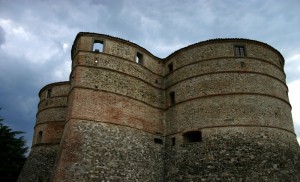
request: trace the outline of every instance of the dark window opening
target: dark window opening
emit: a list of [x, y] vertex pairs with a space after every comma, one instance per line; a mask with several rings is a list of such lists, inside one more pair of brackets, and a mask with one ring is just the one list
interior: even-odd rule
[[136, 54], [135, 61], [136, 63], [144, 65], [143, 64], [143, 54], [142, 54], [138, 52]]
[[163, 140], [158, 138], [154, 138], [154, 142], [157, 144], [161, 144], [162, 145], [163, 144]]
[[171, 138], [172, 146], [175, 146], [176, 142], [176, 138], [174, 137]]
[[46, 98], [50, 98], [52, 93], [52, 89], [48, 89], [46, 94]]
[[169, 72], [172, 72], [173, 70], [173, 63], [169, 63], [168, 66]]
[[175, 92], [171, 92], [169, 93], [170, 99], [170, 104], [173, 105], [175, 104]]
[[104, 42], [103, 41], [95, 40], [93, 46], [93, 51], [96, 52], [103, 52]]
[[242, 68], [245, 67], [245, 62], [241, 62], [240, 64]]
[[37, 138], [37, 143], [41, 143], [42, 139], [43, 132], [41, 131], [39, 131]]
[[241, 57], [245, 57], [246, 55], [245, 51], [245, 47], [243, 46], [234, 46], [235, 56]]
[[43, 182], [43, 179], [40, 175], [37, 179], [37, 182]]
[[201, 142], [202, 140], [202, 136], [201, 131], [190, 131], [183, 134], [183, 136], [184, 142], [186, 143]]

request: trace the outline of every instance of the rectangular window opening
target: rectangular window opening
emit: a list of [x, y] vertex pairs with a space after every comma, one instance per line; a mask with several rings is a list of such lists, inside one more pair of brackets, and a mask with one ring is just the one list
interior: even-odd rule
[[201, 131], [190, 131], [183, 134], [183, 136], [184, 142], [187, 143], [201, 142], [202, 140], [202, 135]]
[[143, 54], [142, 54], [138, 52], [136, 53], [135, 62], [142, 65], [143, 65]]
[[42, 131], [39, 131], [37, 138], [37, 143], [41, 143], [42, 139], [43, 133]]
[[46, 98], [50, 98], [52, 93], [52, 89], [48, 89], [46, 93]]
[[176, 142], [176, 138], [174, 137], [171, 138], [172, 146], [175, 146]]
[[93, 46], [93, 51], [96, 52], [103, 52], [104, 44], [104, 42], [99, 40], [95, 40]]
[[173, 70], [173, 63], [169, 63], [168, 66], [169, 72], [172, 72]]
[[162, 145], [163, 144], [163, 140], [159, 138], [154, 138], [154, 142], [157, 144], [161, 144]]
[[169, 93], [170, 99], [170, 105], [174, 105], [175, 103], [175, 92], [171, 92]]
[[234, 45], [235, 56], [240, 57], [245, 57], [246, 55], [245, 50], [245, 46], [240, 45], [236, 45], [235, 47]]

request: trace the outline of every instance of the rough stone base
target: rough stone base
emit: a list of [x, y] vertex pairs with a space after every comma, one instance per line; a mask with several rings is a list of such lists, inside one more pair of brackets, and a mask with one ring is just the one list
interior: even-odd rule
[[203, 140], [200, 142], [181, 144], [170, 147], [166, 150], [166, 167], [167, 165], [166, 181], [251, 181], [300, 181], [300, 155], [299, 146], [294, 138], [295, 136], [291, 133], [276, 129], [251, 128], [247, 129], [243, 128], [220, 129], [208, 129], [203, 131]]
[[155, 143], [154, 138], [158, 138], [157, 136], [140, 130], [128, 127], [102, 123], [93, 121], [75, 120], [67, 122], [66, 129], [67, 129], [62, 140], [62, 148], [54, 174], [53, 181], [84, 181], [88, 182], [93, 181], [163, 181], [163, 165], [164, 145], [162, 144]]
[[53, 170], [53, 168], [57, 154], [59, 146], [59, 144], [51, 145], [43, 144], [33, 146], [30, 153], [25, 163], [18, 179], [18, 182], [46, 182], [50, 181]]

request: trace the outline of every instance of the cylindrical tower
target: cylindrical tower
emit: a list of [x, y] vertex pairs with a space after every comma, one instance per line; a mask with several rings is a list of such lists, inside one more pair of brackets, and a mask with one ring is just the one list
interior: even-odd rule
[[291, 115], [291, 106], [288, 99], [288, 89], [285, 82], [285, 75], [283, 69], [284, 60], [281, 54], [269, 45], [260, 42], [244, 39], [216, 39], [192, 45], [175, 52], [167, 58], [164, 65], [167, 107], [166, 114], [166, 181], [199, 181], [203, 180], [240, 181], [276, 181], [284, 179], [290, 181], [300, 181], [300, 163], [299, 145], [296, 140]]
[[51, 177], [61, 138], [63, 132], [66, 115], [67, 107], [67, 96], [69, 92], [69, 82], [60, 82], [47, 85], [41, 89], [39, 94], [40, 100], [38, 107], [37, 117], [35, 126], [33, 139], [31, 151], [29, 156], [25, 164], [18, 180], [21, 181], [49, 181]]
[[71, 88], [68, 99], [68, 115], [61, 145], [61, 151], [52, 181], [97, 181], [101, 180], [116, 181], [125, 181], [129, 180], [142, 181], [163, 181], [164, 129], [162, 120], [163, 98], [162, 77], [160, 61], [143, 48], [124, 40], [104, 35], [91, 33], [78, 33], [72, 48], [72, 61]]

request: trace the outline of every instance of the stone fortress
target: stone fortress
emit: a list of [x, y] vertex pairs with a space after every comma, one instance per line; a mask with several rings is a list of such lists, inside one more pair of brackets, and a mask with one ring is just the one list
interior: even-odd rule
[[19, 178], [19, 181], [149, 181], [157, 182], [164, 181], [300, 181], [300, 149], [294, 131], [284, 69], [284, 58], [276, 49], [264, 43], [246, 39], [217, 39], [200, 42], [181, 49], [162, 59], [155, 56], [145, 49], [131, 42], [122, 39], [101, 34], [81, 32], [77, 35], [71, 51], [72, 69], [69, 81], [49, 84], [42, 88], [39, 94], [40, 100], [36, 117], [32, 149]]

